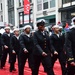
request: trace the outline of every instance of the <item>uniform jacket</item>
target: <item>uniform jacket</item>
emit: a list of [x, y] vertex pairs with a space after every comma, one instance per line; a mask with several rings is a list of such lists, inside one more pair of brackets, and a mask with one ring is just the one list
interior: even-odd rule
[[34, 48], [35, 46], [34, 53], [36, 55], [42, 55], [42, 52], [46, 52], [47, 54], [51, 52], [50, 49], [51, 51], [50, 44], [50, 39], [48, 34], [45, 30], [44, 34], [45, 32], [45, 35], [42, 34], [41, 31], [39, 31], [39, 30], [35, 32], [34, 35], [34, 40], [33, 38], [34, 42]]
[[68, 59], [70, 58], [69, 62], [70, 61], [74, 61], [75, 59], [75, 28], [70, 29], [66, 34], [65, 41], [65, 43], [66, 51]]
[[2, 45], [4, 46], [5, 45], [9, 47], [10, 47], [10, 39], [13, 34], [9, 34], [11, 35], [9, 37], [7, 33], [3, 33], [2, 38]]
[[2, 38], [0, 33], [0, 55], [2, 55]]
[[33, 43], [33, 36], [31, 34], [29, 38], [26, 34], [25, 36], [25, 33], [22, 33], [20, 36], [20, 44], [22, 52], [25, 47], [29, 52], [31, 52], [33, 51], [34, 44]]
[[15, 50], [16, 53], [19, 53], [20, 49], [20, 43], [19, 39], [16, 39], [18, 38], [14, 35], [13, 35], [10, 40], [10, 46], [11, 50]]
[[54, 51], [61, 52], [63, 51], [64, 44], [65, 40], [65, 38], [63, 34], [61, 36], [59, 33], [59, 37], [55, 34], [53, 33], [50, 37], [51, 44], [51, 48], [54, 54]]

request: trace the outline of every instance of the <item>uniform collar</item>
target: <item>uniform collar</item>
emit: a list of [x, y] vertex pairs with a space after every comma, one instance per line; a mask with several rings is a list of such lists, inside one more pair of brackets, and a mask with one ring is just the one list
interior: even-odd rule
[[27, 34], [24, 32], [25, 35], [29, 37], [31, 36], [31, 34]]
[[6, 31], [5, 34], [7, 34], [10, 38], [10, 33], [6, 33]]

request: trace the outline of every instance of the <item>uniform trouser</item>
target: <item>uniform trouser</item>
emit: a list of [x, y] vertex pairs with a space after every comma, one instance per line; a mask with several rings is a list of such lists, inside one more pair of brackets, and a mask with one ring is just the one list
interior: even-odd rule
[[2, 54], [1, 63], [1, 67], [4, 67], [6, 62], [8, 52], [9, 54], [9, 62], [10, 60], [10, 49], [3, 49]]
[[1, 61], [2, 53], [2, 48], [0, 46], [0, 59]]
[[61, 66], [62, 71], [62, 75], [66, 75], [67, 73], [66, 64], [66, 60], [65, 56], [66, 58], [65, 54], [62, 53], [64, 52], [60, 52], [60, 53], [57, 54], [59, 55], [53, 55], [52, 60], [52, 67], [53, 67], [56, 60], [59, 59], [59, 62]]
[[28, 60], [29, 66], [31, 69], [32, 71], [33, 67], [33, 60], [32, 53], [26, 53], [28, 54], [23, 53], [19, 55], [19, 74], [17, 75], [24, 75], [24, 67], [26, 63], [27, 58]]
[[71, 66], [70, 63], [68, 63], [67, 68], [68, 72], [67, 75], [75, 75], [75, 66]]
[[0, 69], [1, 67], [1, 54], [0, 56]]
[[10, 62], [10, 70], [14, 70], [15, 68], [16, 57], [17, 57], [19, 62], [18, 54], [11, 54], [10, 57], [11, 55]]
[[0, 69], [1, 67], [1, 62], [2, 52], [2, 48], [0, 48]]
[[46, 69], [47, 75], [54, 75], [53, 69], [52, 66], [51, 59], [50, 55], [46, 56], [47, 57], [38, 56], [34, 55], [34, 67], [32, 73], [32, 75], [38, 75], [39, 68], [41, 61], [43, 65]]
[[30, 53], [28, 57], [28, 64], [30, 69], [33, 70], [34, 64], [33, 53]]

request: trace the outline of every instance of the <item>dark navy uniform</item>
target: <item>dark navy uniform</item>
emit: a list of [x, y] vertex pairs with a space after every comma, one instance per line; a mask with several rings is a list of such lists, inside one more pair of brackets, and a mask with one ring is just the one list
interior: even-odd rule
[[[2, 37], [2, 41], [3, 49], [2, 54], [1, 65], [2, 69], [5, 65], [8, 52], [9, 54], [9, 63], [10, 61], [10, 39], [13, 34], [7, 34], [6, 32], [4, 33], [3, 33]], [[9, 47], [6, 49], [4, 47], [5, 45]]]
[[0, 59], [1, 61], [2, 51], [2, 37], [0, 33]]
[[75, 75], [75, 66], [71, 65], [71, 62], [75, 62], [75, 28], [73, 28], [69, 30], [66, 34], [65, 44], [67, 57], [68, 65], [68, 75]]
[[[10, 42], [11, 54], [10, 69], [10, 71], [15, 70], [15, 68], [16, 56], [17, 54], [17, 59], [19, 56], [20, 46], [19, 35], [18, 37], [15, 35], [14, 34], [11, 38]], [[15, 51], [15, 54], [12, 52]], [[18, 60], [19, 60], [20, 59], [18, 59]]]
[[[24, 67], [26, 63], [27, 58], [28, 60], [29, 66], [31, 69], [32, 71], [33, 67], [33, 54], [32, 53], [34, 45], [33, 44], [33, 36], [32, 35], [28, 36], [24, 33], [23, 32], [20, 36], [20, 41], [21, 49], [19, 55], [19, 75], [24, 75]], [[28, 52], [29, 53], [25, 53], [24, 50], [25, 48]]]
[[[52, 67], [51, 56], [51, 52], [50, 43], [50, 39], [48, 34], [45, 30], [43, 34], [40, 30], [39, 30], [35, 32], [34, 35], [34, 40], [33, 38], [34, 42], [34, 46], [35, 48], [33, 52], [34, 56], [34, 68], [32, 74], [33, 75], [38, 75], [39, 68], [41, 61], [47, 73], [47, 75], [54, 75]], [[43, 51], [44, 52], [48, 55], [46, 56], [42, 56]]]
[[0, 33], [0, 69], [1, 67], [1, 63], [2, 51], [2, 38]]
[[[65, 51], [62, 49], [64, 48], [65, 36], [62, 34], [63, 35], [59, 34], [58, 35], [54, 33], [50, 36], [51, 43], [51, 47], [53, 52], [51, 53], [53, 54], [52, 59], [52, 65], [53, 67], [55, 62], [58, 58], [61, 65], [62, 73], [62, 75], [66, 75], [66, 71], [67, 73], [66, 68], [66, 57], [65, 59], [66, 55], [65, 57]], [[58, 55], [55, 55], [54, 53], [55, 51], [58, 52]]]

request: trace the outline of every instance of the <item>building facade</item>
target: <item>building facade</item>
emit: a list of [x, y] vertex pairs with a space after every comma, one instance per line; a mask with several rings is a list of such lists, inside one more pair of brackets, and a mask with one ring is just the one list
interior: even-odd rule
[[[18, 27], [22, 27], [28, 24], [32, 25], [33, 28], [36, 28], [36, 20], [40, 19], [44, 18], [43, 19], [47, 20], [49, 26], [50, 25], [55, 24], [62, 19], [60, 18], [61, 14], [61, 13], [58, 12], [58, 10], [60, 6], [61, 0], [56, 0], [58, 1], [54, 0], [30, 0], [31, 5], [30, 14], [28, 15], [24, 14], [24, 0], [2, 0], [3, 6], [2, 4], [3, 8], [3, 10], [2, 7], [0, 8], [2, 9], [0, 12], [1, 20], [1, 21], [4, 20], [2, 21], [8, 24], [12, 24], [14, 26]], [[3, 19], [1, 13], [1, 11], [3, 15]]]
[[0, 0], [0, 22], [4, 22], [5, 24], [8, 23], [8, 9], [7, 0]]
[[56, 20], [55, 9], [56, 11], [55, 6], [55, 0], [50, 0], [52, 1], [48, 0], [37, 0], [37, 12], [36, 15], [38, 21], [38, 19], [42, 19], [42, 18], [48, 21], [48, 23], [53, 24], [55, 24]]
[[40, 19], [44, 19], [47, 20], [48, 24], [46, 25], [50, 25], [58, 23], [58, 21], [61, 21], [61, 17], [60, 19], [61, 13], [58, 12], [59, 7], [60, 9], [61, 0], [30, 0], [31, 4], [31, 10], [30, 15], [25, 15], [24, 12], [23, 3], [24, 1], [23, 0], [19, 0], [19, 7], [17, 8], [19, 15], [19, 23], [20, 27], [22, 27], [27, 24], [29, 24], [33, 25], [34, 28], [36, 28], [36, 20]]
[[71, 20], [74, 16], [75, 18], [75, 0], [61, 0], [62, 2], [62, 4], [60, 8], [59, 9], [59, 13], [61, 13], [61, 20], [64, 24], [64, 22], [68, 22], [70, 25], [71, 21]]
[[61, 13], [58, 12], [58, 10], [61, 4], [61, 0], [37, 0], [37, 11], [36, 16], [37, 14], [37, 19], [44, 18], [46, 21], [47, 19], [48, 25], [52, 25], [53, 23], [53, 25], [59, 23], [57, 22], [61, 21], [61, 17], [60, 19]]
[[[28, 14], [30, 15], [24, 14], [24, 0], [19, 0], [19, 5], [17, 9], [19, 18], [19, 26], [20, 28], [23, 27], [28, 24], [32, 25], [33, 28], [33, 19], [32, 8], [30, 10], [30, 14]], [[32, 0], [30, 0], [31, 6], [32, 6]]]
[[10, 0], [6, 1], [8, 2], [8, 22], [11, 24], [15, 25], [15, 21], [14, 17], [15, 19], [14, 8], [14, 0]]
[[19, 22], [18, 19], [18, 14], [17, 9], [19, 5], [19, 1], [17, 0], [7, 0], [8, 6], [8, 22], [9, 24], [14, 26], [17, 27], [18, 27], [19, 23], [17, 22]]
[[3, 9], [2, 0], [0, 0], [0, 22], [3, 22]]
[[18, 24], [19, 24], [17, 19], [18, 19], [17, 13], [18, 15], [17, 10], [18, 4], [18, 0], [0, 0], [0, 22], [2, 22], [6, 25], [9, 25], [18, 26]]

